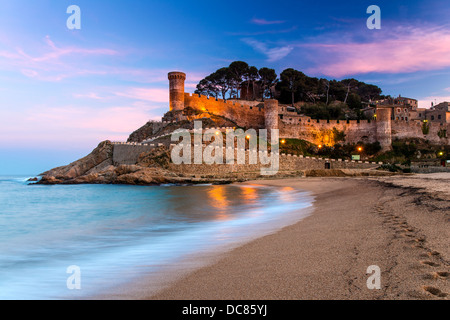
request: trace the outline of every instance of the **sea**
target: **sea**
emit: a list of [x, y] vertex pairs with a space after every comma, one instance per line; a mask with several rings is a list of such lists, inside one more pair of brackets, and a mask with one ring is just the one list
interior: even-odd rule
[[197, 255], [207, 256], [223, 252], [252, 240], [275, 232], [286, 226], [297, 222], [310, 214], [314, 198], [307, 192], [287, 187], [271, 187], [254, 184], [181, 186], [177, 185], [149, 186], [107, 185], [58, 185], [52, 186], [34, 185], [27, 181], [30, 176], [0, 176], [0, 299], [7, 300], [21, 299], [26, 300], [86, 299], [119, 291], [125, 285], [150, 274], [163, 276], [166, 269], [181, 268], [183, 259]]

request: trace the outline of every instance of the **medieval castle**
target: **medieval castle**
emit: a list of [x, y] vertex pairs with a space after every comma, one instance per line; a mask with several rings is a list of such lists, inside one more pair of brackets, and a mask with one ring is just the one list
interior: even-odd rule
[[190, 119], [208, 118], [212, 116], [219, 116], [232, 121], [238, 126], [243, 128], [266, 129], [279, 129], [280, 138], [289, 139], [289, 138], [302, 139], [320, 145], [332, 145], [336, 143], [335, 132], [342, 132], [346, 135], [344, 143], [356, 143], [361, 141], [367, 143], [379, 142], [384, 150], [389, 149], [394, 139], [420, 138], [438, 145], [449, 145], [450, 141], [448, 133], [450, 128], [450, 116], [449, 103], [445, 102], [428, 109], [419, 109], [415, 99], [400, 98], [389, 101], [377, 101], [373, 103], [377, 106], [365, 110], [370, 116], [371, 120], [316, 120], [298, 113], [295, 109], [279, 104], [277, 100], [270, 99], [263, 102], [238, 100], [238, 101], [217, 99], [195, 94], [185, 93], [185, 86], [186, 74], [181, 72], [170, 72], [168, 75], [170, 91], [170, 110], [163, 118], [164, 123]]

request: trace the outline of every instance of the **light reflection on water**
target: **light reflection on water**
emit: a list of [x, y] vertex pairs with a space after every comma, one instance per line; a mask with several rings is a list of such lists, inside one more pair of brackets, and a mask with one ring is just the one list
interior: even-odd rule
[[[157, 272], [164, 266], [173, 265], [187, 254], [205, 252], [245, 241], [274, 231], [285, 225], [301, 219], [304, 215], [296, 209], [308, 208], [313, 200], [305, 193], [289, 188], [272, 188], [255, 185], [186, 186], [146, 187], [105, 185], [57, 186], [27, 186], [23, 178], [0, 178], [0, 299], [49, 299], [61, 297], [75, 298], [94, 293], [101, 289], [122, 281], [127, 281], [143, 272]], [[66, 268], [71, 265], [79, 265], [82, 271], [82, 291], [69, 293], [66, 286]]]

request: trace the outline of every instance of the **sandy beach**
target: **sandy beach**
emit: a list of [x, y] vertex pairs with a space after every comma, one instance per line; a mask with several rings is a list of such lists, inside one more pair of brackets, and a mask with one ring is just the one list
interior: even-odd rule
[[[450, 291], [449, 277], [450, 271], [449, 241], [450, 237], [449, 218], [450, 207], [449, 174], [356, 178], [306, 178], [279, 180], [254, 181], [259, 184], [297, 188], [310, 191], [315, 196], [314, 211], [311, 216], [278, 232], [253, 241], [220, 256], [213, 264], [188, 273], [155, 295], [142, 293], [139, 299], [178, 299], [185, 300], [208, 299], [275, 299], [292, 300], [315, 299], [448, 299]], [[367, 268], [373, 264], [381, 268], [381, 289], [369, 290], [367, 286]], [[145, 287], [145, 278], [141, 284]]]

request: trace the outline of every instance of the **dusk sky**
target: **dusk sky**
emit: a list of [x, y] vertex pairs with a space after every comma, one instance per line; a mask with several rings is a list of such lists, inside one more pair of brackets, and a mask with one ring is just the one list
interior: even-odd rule
[[[151, 119], [158, 120], [168, 109], [168, 72], [176, 70], [187, 73], [186, 91], [193, 92], [198, 81], [215, 70], [237, 60], [243, 60], [254, 66], [275, 68], [278, 74], [286, 68], [292, 67], [312, 76], [335, 79], [353, 78], [380, 86], [385, 94], [418, 98], [420, 107], [429, 107], [432, 102], [450, 101], [450, 4], [449, 0], [331, 1], [207, 1], [37, 0], [0, 0], [0, 174], [38, 174], [55, 166], [64, 165], [90, 152], [102, 140], [126, 140], [129, 134]], [[371, 4], [381, 7], [381, 30], [370, 30], [366, 27], [367, 9]], [[69, 30], [66, 25], [68, 6], [73, 4], [81, 7], [81, 30]]]

